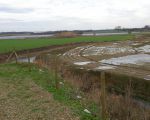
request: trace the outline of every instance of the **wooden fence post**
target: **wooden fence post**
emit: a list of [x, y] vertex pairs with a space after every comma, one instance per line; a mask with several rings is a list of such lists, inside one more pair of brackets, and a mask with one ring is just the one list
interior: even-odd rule
[[15, 50], [14, 51], [16, 63], [18, 63], [18, 56]]
[[55, 86], [57, 90], [59, 88], [58, 77], [58, 72], [57, 74], [58, 70], [58, 59], [56, 55], [54, 57], [54, 70], [55, 82]]
[[127, 85], [125, 98], [126, 98], [127, 114], [126, 119], [126, 120], [130, 120], [130, 114], [131, 110], [130, 112], [131, 106], [131, 98], [132, 94], [131, 96], [132, 92], [132, 80], [131, 76], [129, 76], [129, 80]]
[[30, 61], [29, 50], [27, 54], [28, 63], [30, 63]]
[[106, 113], [106, 89], [105, 76], [105, 72], [103, 71], [101, 71], [101, 105], [102, 109], [101, 113], [102, 119], [106, 120], [106, 116], [107, 118]]
[[32, 62], [30, 60], [29, 51], [27, 51], [27, 55], [28, 63], [29, 71], [31, 71], [31, 66], [30, 62]]
[[14, 51], [8, 56], [7, 61], [8, 63], [9, 61], [13, 55], [14, 53]]

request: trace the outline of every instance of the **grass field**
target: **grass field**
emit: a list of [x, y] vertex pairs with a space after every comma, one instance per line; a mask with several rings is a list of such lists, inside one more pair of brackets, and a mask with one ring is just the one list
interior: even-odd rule
[[132, 35], [113, 35], [111, 36], [85, 36], [73, 38], [34, 38], [22, 39], [6, 40], [0, 40], [0, 53], [4, 53], [14, 50], [12, 49], [21, 50], [35, 48], [46, 46], [55, 45], [62, 45], [67, 43], [84, 42], [89, 42], [93, 41], [94, 42], [109, 41], [113, 41], [124, 40], [133, 39], [134, 36]]

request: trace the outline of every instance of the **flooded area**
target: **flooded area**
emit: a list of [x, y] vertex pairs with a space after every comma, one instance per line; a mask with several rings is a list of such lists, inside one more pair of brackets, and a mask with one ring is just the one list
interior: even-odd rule
[[97, 70], [106, 70], [115, 69], [115, 66], [107, 65], [102, 65], [94, 69]]
[[150, 75], [147, 75], [147, 77], [146, 75], [144, 79], [146, 80], [150, 80]]
[[95, 46], [91, 46], [86, 49], [82, 52], [83, 56], [99, 55], [108, 54], [112, 55], [115, 54], [128, 52], [129, 53], [134, 53], [135, 51], [135, 50], [128, 46], [120, 47], [116, 45], [112, 45], [114, 46], [107, 46], [101, 47]]
[[89, 33], [84, 33], [81, 35], [86, 36], [94, 36], [92, 35], [97, 36], [103, 36], [107, 35], [105, 36], [110, 35], [125, 35], [129, 33], [127, 32], [120, 32], [116, 33], [118, 32], [114, 33], [115, 32], [109, 33], [97, 33], [87, 32]]
[[137, 51], [146, 53], [150, 53], [150, 45], [146, 45], [141, 47], [140, 47], [136, 49]]
[[69, 63], [72, 64], [79, 66], [82, 66], [82, 68], [93, 70], [101, 70], [110, 71], [122, 74], [125, 74], [138, 77], [143, 79], [144, 80], [149, 79], [149, 77], [146, 77], [149, 75], [150, 67], [150, 41], [146, 40], [142, 40], [144, 41], [133, 41], [115, 42], [93, 43], [90, 44], [85, 46], [80, 46], [73, 49], [71, 49], [63, 54], [61, 57], [63, 59]]
[[[5, 39], [20, 39], [29, 38], [33, 38], [48, 37], [52, 37], [56, 35], [54, 34], [48, 34], [44, 35], [10, 35], [0, 36], [0, 40]], [[126, 35], [129, 33], [127, 32], [123, 32], [109, 33], [94, 33], [90, 32], [92, 33], [84, 33], [80, 35], [83, 36], [100, 36], [115, 35]]]
[[6, 36], [0, 36], [0, 40], [7, 39], [18, 39], [31, 38], [35, 38], [46, 37], [50, 37], [54, 36], [50, 34], [48, 35], [20, 35]]
[[35, 61], [36, 57], [37, 56], [32, 56], [34, 57], [28, 57], [30, 58], [24, 57], [20, 57], [18, 58], [18, 62], [23, 63], [29, 63], [27, 62], [33, 63]]
[[86, 65], [92, 62], [88, 61], [85, 61], [87, 62], [76, 62], [73, 64], [78, 65]]
[[115, 58], [113, 58], [106, 60], [105, 59], [100, 61], [99, 62], [107, 64], [117, 65], [126, 64], [131, 64], [142, 65], [146, 63], [150, 63], [150, 55], [148, 54], [137, 54], [135, 55], [131, 55]]

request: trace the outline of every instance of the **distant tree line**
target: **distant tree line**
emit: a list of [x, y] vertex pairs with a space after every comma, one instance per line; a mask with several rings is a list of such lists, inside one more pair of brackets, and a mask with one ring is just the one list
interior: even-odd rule
[[122, 28], [121, 26], [117, 26], [116, 25], [115, 30], [119, 31], [130, 32], [150, 32], [150, 25], [145, 25], [144, 27], [140, 28]]
[[127, 33], [136, 32], [150, 32], [150, 25], [145, 25], [144, 27], [140, 28], [122, 28], [121, 26], [117, 26], [113, 29], [97, 30], [69, 30], [71, 31], [67, 30], [53, 31], [37, 32], [0, 32], [0, 35], [42, 35], [55, 34], [59, 34], [63, 32], [63, 33], [66, 32], [68, 34], [67, 32], [70, 32], [75, 33], [79, 35], [83, 34], [84, 33], [102, 33], [117, 32], [129, 32]]

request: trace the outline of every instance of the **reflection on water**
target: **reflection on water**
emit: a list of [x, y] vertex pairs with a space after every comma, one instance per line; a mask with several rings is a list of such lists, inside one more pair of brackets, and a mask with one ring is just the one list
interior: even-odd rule
[[[0, 36], [0, 39], [19, 39], [30, 38], [34, 38], [47, 37], [51, 37], [55, 35], [53, 34], [50, 34], [46, 35], [19, 35], [5, 36]], [[124, 35], [129, 33], [126, 32], [120, 32], [116, 33], [95, 33], [94, 36], [99, 36], [112, 35]], [[93, 36], [93, 33], [84, 33], [80, 36]]]
[[146, 63], [150, 62], [150, 55], [148, 54], [137, 54], [135, 55], [131, 55], [115, 58], [113, 58], [106, 60], [105, 59], [100, 61], [102, 63], [111, 64], [115, 65], [128, 64], [139, 64], [137, 65]]
[[[22, 58], [18, 58], [18, 62], [23, 63], [28, 63], [29, 61], [27, 57], [20, 57]], [[34, 56], [29, 58], [30, 59], [30, 63], [33, 63], [35, 61], [36, 57]]]
[[124, 32], [112, 33], [92, 33], [88, 32], [90, 33], [84, 33], [81, 35], [86, 36], [99, 36], [112, 35], [124, 35], [128, 34], [128, 32]]
[[0, 36], [0, 39], [18, 39], [31, 38], [35, 38], [46, 37], [50, 37], [54, 35], [52, 34], [48, 35], [20, 35], [6, 36]]

